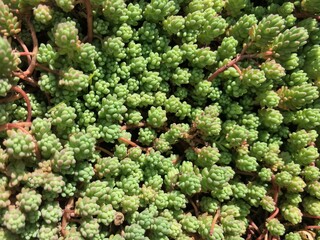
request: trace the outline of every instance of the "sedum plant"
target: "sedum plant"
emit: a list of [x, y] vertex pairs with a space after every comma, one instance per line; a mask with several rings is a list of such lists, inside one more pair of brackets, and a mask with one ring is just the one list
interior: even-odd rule
[[320, 239], [320, 164], [319, 160], [320, 102], [320, 0], [289, 1], [271, 0], [262, 2], [250, 0], [90, 0], [50, 0], [0, 0], [0, 239], [109, 240], [123, 239], [134, 240], [190, 240], [195, 239], [226, 240], [263, 239], [308, 240]]

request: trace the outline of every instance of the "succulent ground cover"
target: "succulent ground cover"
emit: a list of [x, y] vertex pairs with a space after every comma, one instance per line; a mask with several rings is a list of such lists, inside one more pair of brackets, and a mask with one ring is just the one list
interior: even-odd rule
[[320, 105], [319, 93], [320, 81], [320, 0], [289, 1], [275, 0], [260, 1], [246, 0], [0, 0], [0, 239], [9, 240], [73, 240], [89, 239], [100, 240], [161, 240], [174, 239], [251, 240], [307, 240], [320, 239], [320, 168], [319, 155]]

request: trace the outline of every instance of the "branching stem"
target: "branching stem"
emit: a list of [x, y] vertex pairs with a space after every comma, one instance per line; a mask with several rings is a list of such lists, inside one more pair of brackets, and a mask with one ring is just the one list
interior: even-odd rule
[[23, 80], [29, 84], [34, 87], [39, 87], [38, 83], [32, 79], [33, 78], [27, 76], [22, 72], [13, 72], [13, 75], [17, 77], [18, 77]]
[[264, 236], [267, 236], [268, 231], [266, 228], [257, 239], [258, 240], [262, 240], [266, 237]]
[[18, 128], [20, 129], [24, 127], [29, 127], [33, 124], [30, 122], [19, 122], [15, 123], [9, 123], [1, 125], [0, 126], [0, 132], [3, 131], [9, 130], [11, 129]]
[[[16, 39], [19, 43], [23, 49], [26, 53], [30, 53], [29, 50], [24, 42], [20, 37], [21, 36], [16, 35], [15, 37]], [[27, 56], [28, 61], [29, 65], [31, 62], [31, 58], [28, 54]]]
[[250, 54], [246, 55], [238, 54], [236, 57], [225, 65], [216, 70], [213, 74], [209, 76], [208, 81], [213, 81], [219, 74], [223, 72], [229, 68], [233, 66], [238, 62], [244, 59], [247, 59], [254, 58], [258, 57], [258, 54]]
[[233, 64], [232, 67], [234, 67], [236, 69], [240, 76], [242, 75], [242, 71], [241, 70], [238, 66], [237, 64]]
[[259, 234], [261, 234], [261, 232], [257, 225], [254, 223], [252, 219], [248, 219], [250, 220], [250, 226]]

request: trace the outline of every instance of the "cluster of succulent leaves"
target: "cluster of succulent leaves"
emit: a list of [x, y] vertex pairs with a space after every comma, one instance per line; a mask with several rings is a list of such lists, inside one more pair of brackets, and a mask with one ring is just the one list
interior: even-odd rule
[[[319, 0], [286, 1], [278, 0], [257, 1], [241, 0], [82, 0], [36, 0], [0, 0], [0, 159], [0, 239], [52, 239], [137, 240], [196, 239], [231, 240], [272, 238], [289, 240], [320, 239], [320, 172], [319, 152], [320, 110], [320, 51]], [[31, 103], [32, 123], [25, 123], [28, 113], [27, 103], [13, 92], [14, 86], [23, 89]], [[35, 64], [35, 69], [29, 77], [33, 84], [19, 74], [31, 64]], [[38, 39], [38, 50], [24, 57], [21, 42], [31, 51], [35, 43], [34, 36]]]

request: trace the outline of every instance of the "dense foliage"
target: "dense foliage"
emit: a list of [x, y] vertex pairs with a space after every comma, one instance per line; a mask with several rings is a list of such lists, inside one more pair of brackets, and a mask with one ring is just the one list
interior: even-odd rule
[[0, 239], [79, 240], [83, 239], [104, 240], [167, 240], [210, 239], [214, 240], [269, 239], [302, 240], [320, 239], [320, 166], [319, 155], [320, 107], [320, 0], [274, 0], [261, 1], [249, 0], [34, 0], [0, 0]]

